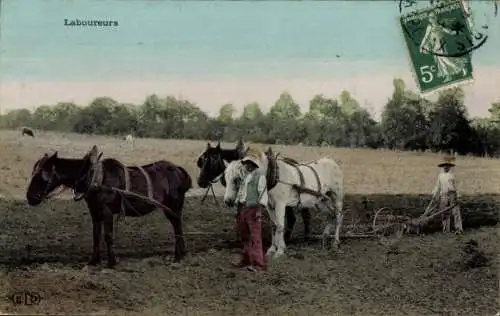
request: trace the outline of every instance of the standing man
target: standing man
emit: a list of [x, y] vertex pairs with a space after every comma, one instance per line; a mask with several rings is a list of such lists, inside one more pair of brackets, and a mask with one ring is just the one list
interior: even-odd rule
[[438, 198], [439, 204], [439, 209], [442, 210], [451, 207], [451, 212], [448, 210], [442, 214], [442, 218], [443, 232], [450, 232], [450, 219], [452, 213], [454, 217], [454, 225], [455, 233], [459, 234], [463, 233], [462, 221], [461, 217], [460, 208], [458, 202], [458, 196], [456, 186], [455, 176], [451, 169], [456, 165], [452, 162], [456, 158], [452, 156], [445, 156], [443, 160], [445, 161], [437, 166], [441, 168], [433, 193], [433, 198]]
[[236, 202], [241, 207], [237, 227], [243, 243], [243, 248], [241, 260], [237, 267], [245, 267], [250, 271], [255, 272], [261, 270], [266, 270], [266, 264], [262, 241], [262, 213], [268, 205], [268, 196], [266, 184], [266, 178], [259, 168], [261, 165], [262, 153], [256, 150], [251, 149], [247, 152], [247, 156], [241, 160], [248, 173], [244, 178], [241, 184], [237, 195]]

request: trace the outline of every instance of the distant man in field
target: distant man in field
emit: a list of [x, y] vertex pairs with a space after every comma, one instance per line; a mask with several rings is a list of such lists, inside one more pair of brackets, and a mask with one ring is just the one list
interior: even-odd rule
[[268, 197], [265, 177], [262, 173], [259, 168], [260, 161], [259, 152], [250, 150], [242, 161], [248, 173], [242, 182], [237, 194], [236, 202], [240, 210], [237, 227], [241, 239], [243, 243], [243, 248], [241, 260], [236, 266], [241, 268], [246, 267], [247, 270], [254, 272], [266, 269], [266, 264], [262, 241], [262, 214], [268, 204]]
[[443, 210], [452, 207], [442, 214], [442, 218], [443, 232], [450, 232], [450, 228], [451, 214], [453, 214], [454, 220], [454, 225], [455, 233], [459, 234], [463, 233], [462, 221], [461, 216], [460, 207], [458, 203], [458, 196], [456, 186], [455, 176], [451, 169], [456, 165], [452, 162], [456, 159], [452, 156], [444, 156], [444, 162], [438, 165], [441, 169], [435, 186], [433, 192], [433, 198], [438, 198], [439, 210]]

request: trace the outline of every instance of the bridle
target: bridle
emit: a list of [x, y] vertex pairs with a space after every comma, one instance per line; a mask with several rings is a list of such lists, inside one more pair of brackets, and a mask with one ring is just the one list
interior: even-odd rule
[[207, 164], [210, 164], [211, 169], [220, 168], [223, 170], [222, 172], [215, 177], [209, 181], [212, 185], [220, 180], [222, 185], [225, 186], [224, 173], [226, 166], [222, 157], [220, 153], [219, 153], [215, 155], [216, 156], [215, 160], [211, 159], [214, 155], [209, 155], [211, 156], [204, 155], [202, 158], [203, 163], [202, 164], [202, 169], [203, 171], [205, 167], [206, 169]]
[[[76, 191], [76, 187], [84, 181], [85, 177], [89, 174], [84, 172], [85, 165], [82, 166], [78, 174], [79, 176], [72, 186], [67, 186], [62, 184], [54, 188], [52, 192], [48, 192], [53, 183], [60, 180], [61, 176], [57, 173], [55, 165], [52, 165], [50, 176], [41, 195], [43, 201], [44, 200], [49, 199], [61, 194], [68, 189], [72, 187], [73, 191], [73, 198], [75, 201], [79, 201], [88, 195], [88, 193], [96, 184], [99, 171], [101, 164], [99, 160], [100, 155], [97, 162], [93, 164], [90, 168], [89, 172], [93, 172], [87, 184], [87, 189], [85, 192], [78, 194]], [[43, 164], [38, 163], [38, 165], [32, 173], [32, 180], [35, 175], [46, 171], [42, 168]], [[56, 188], [63, 186], [61, 190], [57, 192]], [[44, 178], [42, 174], [42, 178]]]
[[[38, 196], [44, 197], [42, 199], [42, 200], [49, 199], [53, 197], [62, 193], [66, 188], [64, 188], [60, 191], [56, 193], [53, 192], [57, 189], [57, 187], [51, 192], [49, 192], [49, 188], [50, 188], [54, 181], [59, 180], [60, 178], [55, 169], [56, 169], [54, 165], [52, 165], [51, 173], [44, 190], [42, 194]], [[37, 174], [46, 171], [39, 165], [43, 165], [40, 163], [38, 163], [35, 169], [32, 173], [32, 179]], [[40, 177], [44, 178], [42, 173]]]

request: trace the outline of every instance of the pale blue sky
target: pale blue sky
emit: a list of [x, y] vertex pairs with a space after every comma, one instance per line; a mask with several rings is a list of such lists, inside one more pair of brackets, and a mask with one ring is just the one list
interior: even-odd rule
[[[263, 80], [295, 78], [308, 78], [315, 80], [354, 78], [400, 70], [411, 72], [397, 22], [398, 10], [396, 1], [304, 1], [296, 2], [274, 1], [133, 1], [2, 0], [1, 16], [0, 61], [1, 83], [20, 82], [27, 84], [48, 82], [55, 83], [104, 81], [109, 82], [139, 81], [172, 82], [178, 79], [215, 80], [214, 78]], [[474, 67], [500, 68], [500, 27], [497, 18], [490, 27], [490, 38], [483, 48], [474, 53]], [[119, 21], [119, 27], [64, 27], [64, 18], [73, 19], [108, 19]], [[474, 6], [476, 14], [493, 7], [485, 1], [483, 5]], [[170, 91], [150, 91], [162, 95]], [[234, 102], [251, 102], [243, 99]]]

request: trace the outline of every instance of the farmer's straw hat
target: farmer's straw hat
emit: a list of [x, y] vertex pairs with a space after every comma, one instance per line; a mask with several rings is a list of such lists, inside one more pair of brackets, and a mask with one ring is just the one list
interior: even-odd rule
[[453, 167], [456, 165], [452, 162], [455, 161], [455, 157], [453, 156], [446, 156], [444, 157], [443, 158], [443, 162], [439, 164], [438, 163], [438, 167], [444, 167], [446, 166]]
[[257, 165], [257, 167], [261, 167], [262, 165], [262, 157], [263, 153], [259, 150], [254, 148], [249, 148], [247, 152], [245, 157], [240, 161], [245, 162], [249, 161]]

